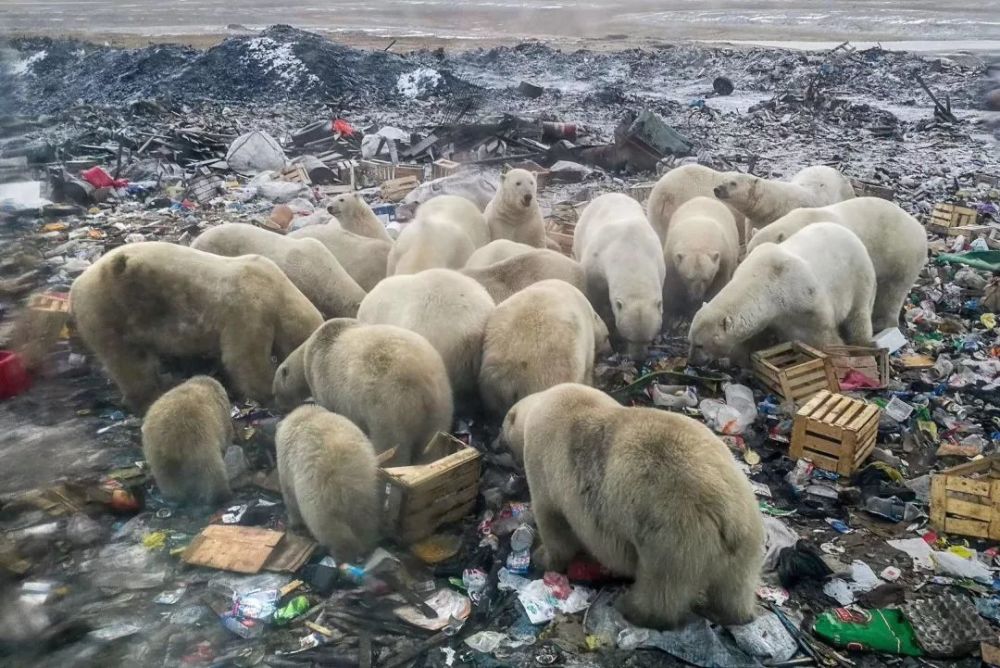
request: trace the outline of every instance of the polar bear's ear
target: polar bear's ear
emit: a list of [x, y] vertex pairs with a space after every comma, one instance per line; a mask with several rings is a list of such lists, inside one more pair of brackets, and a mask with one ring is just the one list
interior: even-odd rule
[[679, 265], [683, 260], [684, 256], [684, 254], [680, 252], [676, 252], [674, 258], [674, 262]]
[[710, 253], [710, 258], [713, 263], [718, 262], [720, 257], [720, 252], [718, 251], [714, 251]]
[[723, 331], [727, 332], [731, 330], [733, 326], [733, 322], [732, 317], [727, 315], [722, 321]]
[[785, 234], [783, 233], [779, 233], [776, 240], [776, 243], [780, 243], [784, 241], [785, 239]]

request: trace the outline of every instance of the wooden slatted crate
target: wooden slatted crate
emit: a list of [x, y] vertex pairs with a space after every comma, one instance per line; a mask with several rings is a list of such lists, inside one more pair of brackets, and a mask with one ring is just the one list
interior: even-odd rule
[[461, 165], [457, 162], [443, 158], [441, 158], [434, 162], [432, 166], [432, 178], [437, 179], [452, 175], [457, 172]]
[[823, 351], [830, 357], [838, 383], [849, 371], [853, 369], [878, 382], [878, 387], [873, 389], [882, 389], [887, 387], [889, 378], [888, 349], [863, 346], [826, 346]]
[[446, 455], [429, 464], [384, 468], [379, 468], [384, 533], [403, 543], [412, 543], [431, 535], [439, 526], [459, 520], [473, 510], [476, 502], [480, 473], [480, 452], [447, 434], [439, 433], [426, 448], [428, 452], [442, 452]]
[[938, 230], [945, 230], [952, 227], [959, 227], [973, 225], [977, 224], [978, 214], [975, 209], [949, 203], [939, 203], [935, 205], [928, 222], [929, 227]]
[[895, 191], [892, 187], [885, 186], [872, 182], [859, 179], [851, 179], [851, 183], [857, 197], [876, 197], [892, 201], [895, 199]]
[[811, 397], [821, 390], [837, 391], [839, 387], [830, 358], [824, 353], [801, 342], [791, 342], [753, 353], [751, 357], [755, 377], [770, 391], [780, 397], [786, 402], [799, 403]]
[[645, 182], [632, 185], [629, 188], [629, 195], [641, 204], [645, 204], [649, 198], [653, 189], [656, 184], [655, 180], [652, 182]]
[[862, 465], [875, 447], [879, 418], [882, 411], [878, 406], [824, 390], [819, 393], [799, 410], [795, 415], [789, 454], [793, 459], [808, 459], [819, 468], [846, 476], [850, 475]]
[[932, 474], [930, 514], [931, 525], [935, 530], [953, 534], [1000, 540], [1000, 456], [994, 456], [964, 464]]

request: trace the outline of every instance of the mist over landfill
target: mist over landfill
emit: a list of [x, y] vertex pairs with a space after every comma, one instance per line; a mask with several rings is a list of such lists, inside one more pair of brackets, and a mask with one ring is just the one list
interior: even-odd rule
[[302, 2], [0, 0], [0, 666], [200, 666], [521, 667], [1000, 666], [1000, 3], [783, 0], [719, 1], [405, 0]]

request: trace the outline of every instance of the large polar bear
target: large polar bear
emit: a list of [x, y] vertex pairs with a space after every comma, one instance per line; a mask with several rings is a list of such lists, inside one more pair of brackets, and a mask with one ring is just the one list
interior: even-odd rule
[[165, 393], [151, 405], [144, 418], [141, 431], [143, 452], [158, 487], [164, 498], [175, 501], [212, 505], [228, 499], [231, 494], [223, 454], [235, 436], [230, 412], [231, 406], [225, 390], [219, 382], [209, 376], [195, 376]]
[[253, 254], [260, 255], [274, 261], [292, 282], [320, 311], [324, 317], [353, 317], [366, 293], [345, 270], [338, 260], [317, 240], [289, 238], [248, 224], [226, 223], [205, 231], [194, 240], [190, 248], [223, 256], [232, 257]]
[[260, 256], [223, 257], [164, 242], [140, 242], [119, 247], [105, 254], [74, 281], [70, 296], [72, 313], [81, 338], [98, 357], [132, 409], [141, 414], [165, 389], [159, 375], [161, 359], [190, 359], [212, 358], [221, 361], [236, 400], [250, 399], [269, 404], [274, 371], [273, 354], [282, 359], [298, 347], [323, 322], [320, 313], [273, 262]]
[[392, 240], [383, 224], [360, 194], [354, 193], [346, 193], [334, 197], [327, 206], [328, 213], [334, 216], [342, 228], [356, 234], [389, 242]]
[[[690, 164], [677, 167], [664, 174], [656, 183], [649, 197], [646, 208], [649, 221], [660, 239], [661, 243], [665, 243], [671, 220], [678, 207], [696, 197], [715, 197], [713, 190], [724, 182], [726, 174], [698, 164]], [[745, 217], [731, 205], [726, 204], [732, 213], [738, 231], [741, 245], [746, 243], [746, 224]]]
[[875, 272], [864, 246], [854, 233], [834, 223], [815, 223], [780, 244], [760, 244], [742, 262], [727, 285], [695, 314], [689, 333], [692, 362], [698, 363], [710, 358], [734, 357], [743, 358], [759, 343], [762, 334], [776, 334], [783, 340], [799, 340], [819, 348], [836, 344], [869, 345], [872, 338], [872, 312], [876, 289]]
[[627, 353], [633, 357], [644, 357], [647, 346], [659, 332], [662, 322], [662, 293], [665, 271], [662, 245], [646, 218], [642, 206], [629, 196], [617, 193], [600, 195], [585, 208], [576, 226], [573, 244], [573, 254], [583, 267], [587, 282], [586, 295], [606, 322], [614, 324], [619, 337], [624, 340]]
[[683, 625], [694, 611], [723, 626], [748, 624], [755, 617], [755, 593], [763, 561], [765, 532], [753, 490], [725, 445], [705, 425], [685, 416], [649, 408], [625, 408], [599, 390], [576, 384], [563, 384], [525, 398], [511, 409], [504, 421], [501, 437], [515, 453], [522, 452], [534, 513], [542, 544], [533, 561], [544, 570], [564, 571], [576, 554], [586, 552], [617, 575], [634, 578], [635, 582], [615, 605], [631, 623], [650, 628], [673, 628]]
[[304, 524], [312, 535], [337, 561], [352, 562], [364, 557], [374, 548], [379, 532], [379, 507], [377, 493], [377, 462], [373, 445], [359, 428], [346, 418], [328, 411], [320, 406], [300, 406], [279, 423], [276, 435], [277, 469], [290, 526], [295, 527]]
[[358, 313], [359, 321], [370, 324], [394, 325], [420, 334], [439, 352], [445, 364], [456, 398], [466, 398], [475, 391], [481, 359], [483, 335], [487, 320], [495, 305], [487, 290], [473, 279], [450, 269], [430, 269], [415, 274], [392, 276], [385, 279], [365, 298]]
[[414, 220], [403, 229], [388, 256], [387, 275], [410, 274], [432, 268], [462, 269], [475, 250], [489, 243], [489, 232], [483, 215], [472, 202], [458, 196], [443, 195], [432, 199], [420, 205]]
[[514, 256], [483, 268], [466, 268], [461, 272], [482, 284], [497, 304], [526, 287], [543, 280], [552, 279], [562, 280], [582, 291], [586, 289], [585, 274], [580, 264], [574, 260], [554, 251], [546, 249], [532, 249], [530, 252]]
[[876, 332], [897, 325], [901, 308], [927, 259], [928, 246], [926, 231], [916, 219], [894, 203], [880, 198], [861, 197], [819, 208], [807, 208], [797, 209], [765, 227], [755, 234], [748, 245], [748, 252], [762, 243], [781, 243], [807, 226], [819, 222], [833, 222], [854, 232], [865, 246], [874, 267], [877, 283], [877, 290], [872, 318], [873, 328]]
[[728, 207], [714, 198], [696, 197], [686, 202], [676, 209], [670, 224], [664, 246], [665, 278], [663, 291], [665, 312], [690, 316], [704, 302], [714, 297], [731, 278], [739, 260], [740, 244], [735, 221]]
[[369, 291], [386, 276], [388, 256], [392, 246], [391, 242], [361, 235], [342, 229], [338, 223], [332, 222], [324, 224], [308, 226], [290, 233], [287, 236], [294, 239], [313, 238], [323, 244], [336, 258], [347, 272], [365, 292]]
[[513, 169], [502, 175], [499, 189], [485, 209], [485, 216], [492, 240], [507, 239], [539, 248], [547, 248], [547, 243], [544, 222], [538, 203], [536, 177], [530, 172], [523, 169]]
[[849, 179], [835, 169], [825, 166], [812, 166], [800, 170], [788, 182], [764, 179], [747, 174], [732, 172], [725, 173], [723, 183], [712, 191], [717, 198], [734, 207], [748, 218], [753, 228], [759, 228], [774, 221], [795, 209], [805, 207], [821, 207], [856, 197]]
[[478, 249], [472, 254], [466, 264], [464, 268], [483, 268], [510, 258], [537, 250], [533, 246], [504, 239], [497, 239]]
[[280, 407], [287, 409], [299, 404], [311, 395], [319, 405], [345, 416], [365, 432], [379, 453], [396, 448], [393, 462], [397, 465], [409, 465], [416, 459], [437, 432], [450, 430], [453, 414], [452, 394], [446, 370], [439, 354], [422, 336], [402, 328], [385, 325], [365, 325], [354, 319], [341, 318], [327, 321], [282, 362], [274, 376], [274, 393]]
[[514, 403], [526, 396], [564, 382], [591, 384], [595, 354], [606, 350], [608, 345], [608, 329], [580, 290], [561, 280], [546, 280], [534, 284], [512, 296], [495, 309], [487, 321], [479, 380], [480, 395], [488, 409], [496, 415], [504, 415]]

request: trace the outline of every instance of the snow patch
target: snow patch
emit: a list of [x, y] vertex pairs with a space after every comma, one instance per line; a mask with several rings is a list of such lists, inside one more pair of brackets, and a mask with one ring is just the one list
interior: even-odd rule
[[22, 75], [27, 74], [34, 64], [42, 60], [48, 55], [46, 50], [42, 50], [25, 59], [16, 61], [13, 62], [10, 67], [10, 72], [15, 75]]
[[249, 62], [260, 67], [264, 73], [274, 75], [289, 85], [304, 85], [320, 84], [320, 79], [309, 71], [308, 67], [296, 56], [290, 43], [281, 44], [268, 37], [259, 37], [249, 41], [247, 45], [247, 58]]
[[433, 90], [441, 81], [441, 74], [437, 71], [431, 68], [421, 68], [402, 74], [397, 81], [397, 91], [402, 95], [408, 98], [416, 98]]

